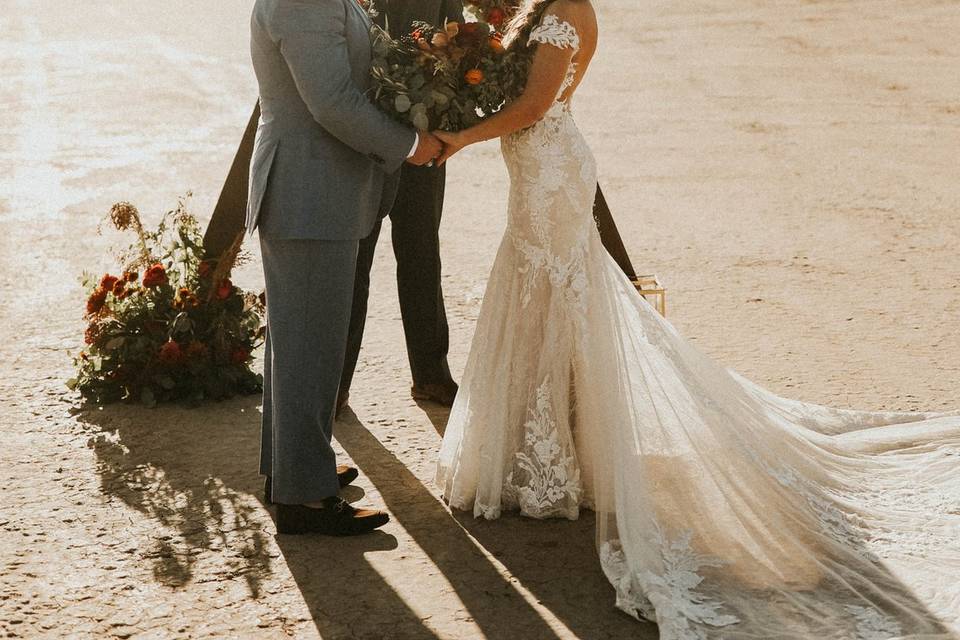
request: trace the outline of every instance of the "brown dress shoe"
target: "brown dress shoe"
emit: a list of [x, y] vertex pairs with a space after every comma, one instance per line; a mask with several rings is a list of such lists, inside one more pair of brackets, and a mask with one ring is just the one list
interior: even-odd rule
[[277, 504], [276, 523], [278, 534], [290, 534], [295, 535], [313, 533], [334, 536], [354, 536], [370, 533], [389, 522], [389, 515], [380, 511], [355, 508], [337, 495], [323, 499], [321, 508], [314, 508], [301, 505]]
[[431, 383], [420, 385], [414, 385], [411, 389], [411, 394], [414, 400], [435, 402], [445, 407], [452, 407], [458, 390], [458, 386], [453, 380], [442, 383]]
[[[356, 468], [343, 465], [337, 466], [337, 475], [340, 488], [344, 488], [353, 482], [358, 477], [359, 473]], [[266, 476], [264, 483], [264, 499], [267, 504], [275, 504], [272, 499], [272, 476]]]

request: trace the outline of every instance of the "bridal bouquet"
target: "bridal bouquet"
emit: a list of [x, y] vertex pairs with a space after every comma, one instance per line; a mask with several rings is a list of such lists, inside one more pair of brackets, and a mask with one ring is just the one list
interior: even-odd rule
[[501, 42], [503, 36], [490, 23], [479, 21], [462, 23], [450, 22], [441, 28], [421, 22], [414, 23], [412, 33], [396, 41], [380, 28], [374, 28], [373, 39], [374, 58], [371, 73], [374, 80], [374, 101], [385, 112], [401, 122], [425, 130], [443, 129], [449, 131], [463, 130], [499, 110], [508, 99], [522, 92], [528, 63], [526, 58], [505, 50]]
[[216, 262], [204, 260], [200, 227], [181, 199], [177, 207], [163, 217], [156, 231], [145, 230], [136, 207], [124, 201], [113, 206], [109, 217], [116, 230], [133, 232], [137, 239], [120, 257], [122, 267], [115, 275], [108, 273], [98, 277], [84, 274], [87, 297], [85, 316], [88, 323], [84, 338], [86, 346], [74, 360], [77, 375], [66, 384], [92, 402], [138, 401], [150, 406], [162, 401], [220, 399], [237, 394], [256, 393], [262, 389], [262, 377], [250, 369], [251, 353], [261, 340], [263, 299], [234, 287], [228, 276], [236, 261], [239, 246]]

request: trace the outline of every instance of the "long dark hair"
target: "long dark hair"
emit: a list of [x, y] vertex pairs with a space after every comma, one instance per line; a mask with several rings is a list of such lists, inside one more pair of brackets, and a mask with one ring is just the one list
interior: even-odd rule
[[504, 44], [509, 50], [525, 49], [532, 31], [540, 22], [544, 13], [555, 0], [527, 0], [524, 4], [516, 13], [509, 23], [505, 31]]

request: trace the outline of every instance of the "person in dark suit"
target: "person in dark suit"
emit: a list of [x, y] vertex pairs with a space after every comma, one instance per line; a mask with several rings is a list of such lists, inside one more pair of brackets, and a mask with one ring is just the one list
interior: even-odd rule
[[[398, 291], [407, 351], [413, 381], [412, 396], [416, 399], [436, 402], [451, 407], [458, 388], [450, 373], [447, 360], [449, 342], [448, 327], [441, 286], [441, 263], [439, 251], [439, 230], [443, 206], [445, 182], [445, 167], [416, 166], [407, 164], [402, 168], [397, 195], [392, 209], [380, 213], [390, 215], [394, 253], [396, 258]], [[341, 380], [338, 411], [348, 405], [349, 393], [361, 346], [367, 312], [371, 269], [382, 223], [382, 217], [367, 237], [360, 242], [346, 357]], [[375, 5], [380, 14], [375, 18], [395, 39], [409, 34], [415, 20], [442, 26], [445, 21], [463, 22], [463, 0], [378, 0]]]

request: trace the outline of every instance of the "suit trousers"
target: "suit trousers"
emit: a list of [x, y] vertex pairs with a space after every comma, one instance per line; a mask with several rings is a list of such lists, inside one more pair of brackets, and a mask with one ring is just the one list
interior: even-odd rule
[[[392, 226], [392, 243], [397, 265], [398, 294], [407, 351], [413, 382], [418, 385], [448, 382], [452, 380], [448, 365], [449, 333], [442, 291], [439, 234], [444, 199], [445, 167], [419, 167], [405, 163], [401, 170], [396, 198], [389, 212]], [[381, 227], [381, 219], [368, 237], [360, 241], [355, 281], [352, 314], [341, 386], [344, 391], [349, 391], [357, 364], [367, 315], [371, 268]]]
[[260, 237], [267, 301], [267, 331], [264, 371], [264, 388], [260, 473], [272, 476], [273, 501], [286, 504], [301, 504], [339, 494], [335, 453], [331, 445], [337, 397], [349, 328], [358, 246], [358, 240], [338, 241], [272, 238], [262, 233]]

